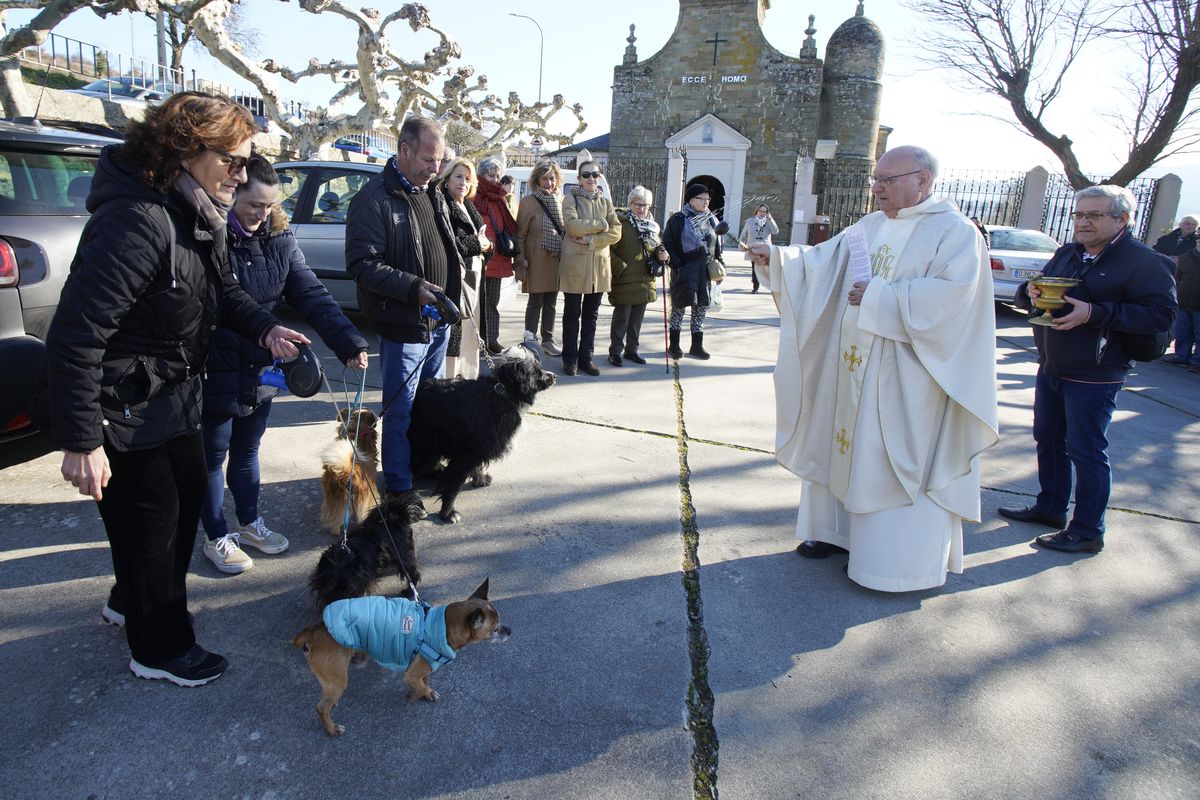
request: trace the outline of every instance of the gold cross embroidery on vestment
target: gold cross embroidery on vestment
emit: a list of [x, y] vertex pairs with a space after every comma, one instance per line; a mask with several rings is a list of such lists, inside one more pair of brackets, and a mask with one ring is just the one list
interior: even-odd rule
[[835, 442], [839, 445], [839, 452], [843, 455], [846, 453], [850, 445], [850, 441], [847, 437], [845, 428], [841, 428], [838, 434], [835, 438]]
[[857, 355], [857, 345], [851, 345], [850, 349], [843, 354], [843, 358], [846, 362], [848, 366], [848, 372], [853, 372], [858, 365], [862, 363], [862, 357]]

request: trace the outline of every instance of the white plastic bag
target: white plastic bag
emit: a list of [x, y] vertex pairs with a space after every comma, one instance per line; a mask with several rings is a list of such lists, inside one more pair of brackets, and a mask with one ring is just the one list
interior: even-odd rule
[[723, 311], [723, 300], [720, 285], [714, 282], [710, 282], [710, 298], [709, 311], [719, 313]]

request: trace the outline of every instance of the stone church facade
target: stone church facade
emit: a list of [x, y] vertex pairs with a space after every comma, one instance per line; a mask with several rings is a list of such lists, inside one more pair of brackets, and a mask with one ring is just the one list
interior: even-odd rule
[[[735, 233], [760, 202], [767, 202], [781, 230], [778, 242], [802, 241], [825, 200], [819, 197], [822, 180], [841, 174], [865, 177], [871, 170], [888, 129], [880, 130], [879, 115], [884, 47], [880, 29], [864, 15], [863, 5], [830, 36], [824, 61], [817, 54], [812, 16], [797, 58], [784, 54], [768, 44], [761, 28], [771, 0], [680, 0], [680, 13], [674, 33], [660, 52], [639, 61], [633, 25], [623, 63], [615, 68], [609, 158], [615, 175], [621, 164], [650, 164], [667, 159], [665, 173], [641, 181], [655, 191], [659, 215], [679, 209], [684, 185], [699, 180], [710, 187], [715, 208]], [[852, 194], [868, 204], [867, 185], [858, 177], [851, 181]], [[622, 204], [625, 194], [613, 198]]]

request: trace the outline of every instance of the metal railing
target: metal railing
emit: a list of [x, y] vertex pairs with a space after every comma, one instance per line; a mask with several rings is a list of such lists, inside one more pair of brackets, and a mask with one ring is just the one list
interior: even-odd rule
[[1025, 173], [1013, 171], [971, 170], [956, 169], [947, 171], [937, 179], [934, 191], [936, 195], [954, 201], [965, 216], [977, 219], [986, 225], [1014, 226], [1018, 223], [1024, 190]]

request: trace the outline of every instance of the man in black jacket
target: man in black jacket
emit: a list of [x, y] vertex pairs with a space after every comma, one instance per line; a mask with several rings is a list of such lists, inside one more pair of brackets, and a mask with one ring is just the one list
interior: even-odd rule
[[1176, 229], [1161, 237], [1155, 242], [1154, 250], [1172, 257], [1178, 257], [1196, 247], [1198, 238], [1198, 221], [1196, 216], [1187, 215], [1181, 218]]
[[442, 193], [425, 191], [428, 183], [438, 172], [444, 153], [444, 133], [434, 121], [411, 115], [401, 127], [398, 153], [354, 197], [348, 209], [346, 236], [346, 269], [358, 286], [359, 303], [380, 338], [380, 360], [383, 377], [384, 417], [382, 436], [382, 459], [385, 492], [402, 495], [412, 520], [424, 518], [426, 511], [413, 485], [407, 433], [413, 403], [420, 381], [441, 376], [450, 329], [422, 311], [422, 307], [436, 303], [434, 292], [445, 288], [448, 296], [459, 297], [462, 267]]
[[[1136, 202], [1126, 188], [1103, 184], [1076, 192], [1074, 218], [1076, 243], [1060, 247], [1044, 269], [1043, 276], [1077, 278], [1081, 282], [1067, 293], [1065, 305], [1053, 314], [1053, 326], [1033, 326], [1039, 361], [1035, 393], [1033, 435], [1036, 442], [1040, 491], [1032, 507], [999, 509], [1000, 514], [1013, 520], [1042, 523], [1063, 530], [1037, 537], [1037, 545], [1061, 551], [1098, 553], [1103, 549], [1104, 515], [1112, 484], [1106, 435], [1118, 392], [1131, 365], [1125, 349], [1130, 337], [1152, 335], [1169, 330], [1176, 307], [1172, 262], [1132, 237], [1129, 226]], [[1015, 303], [1028, 311], [1041, 292], [1028, 282], [1017, 290]], [[1072, 487], [1072, 465], [1075, 471], [1075, 510], [1068, 526], [1066, 514]]]

